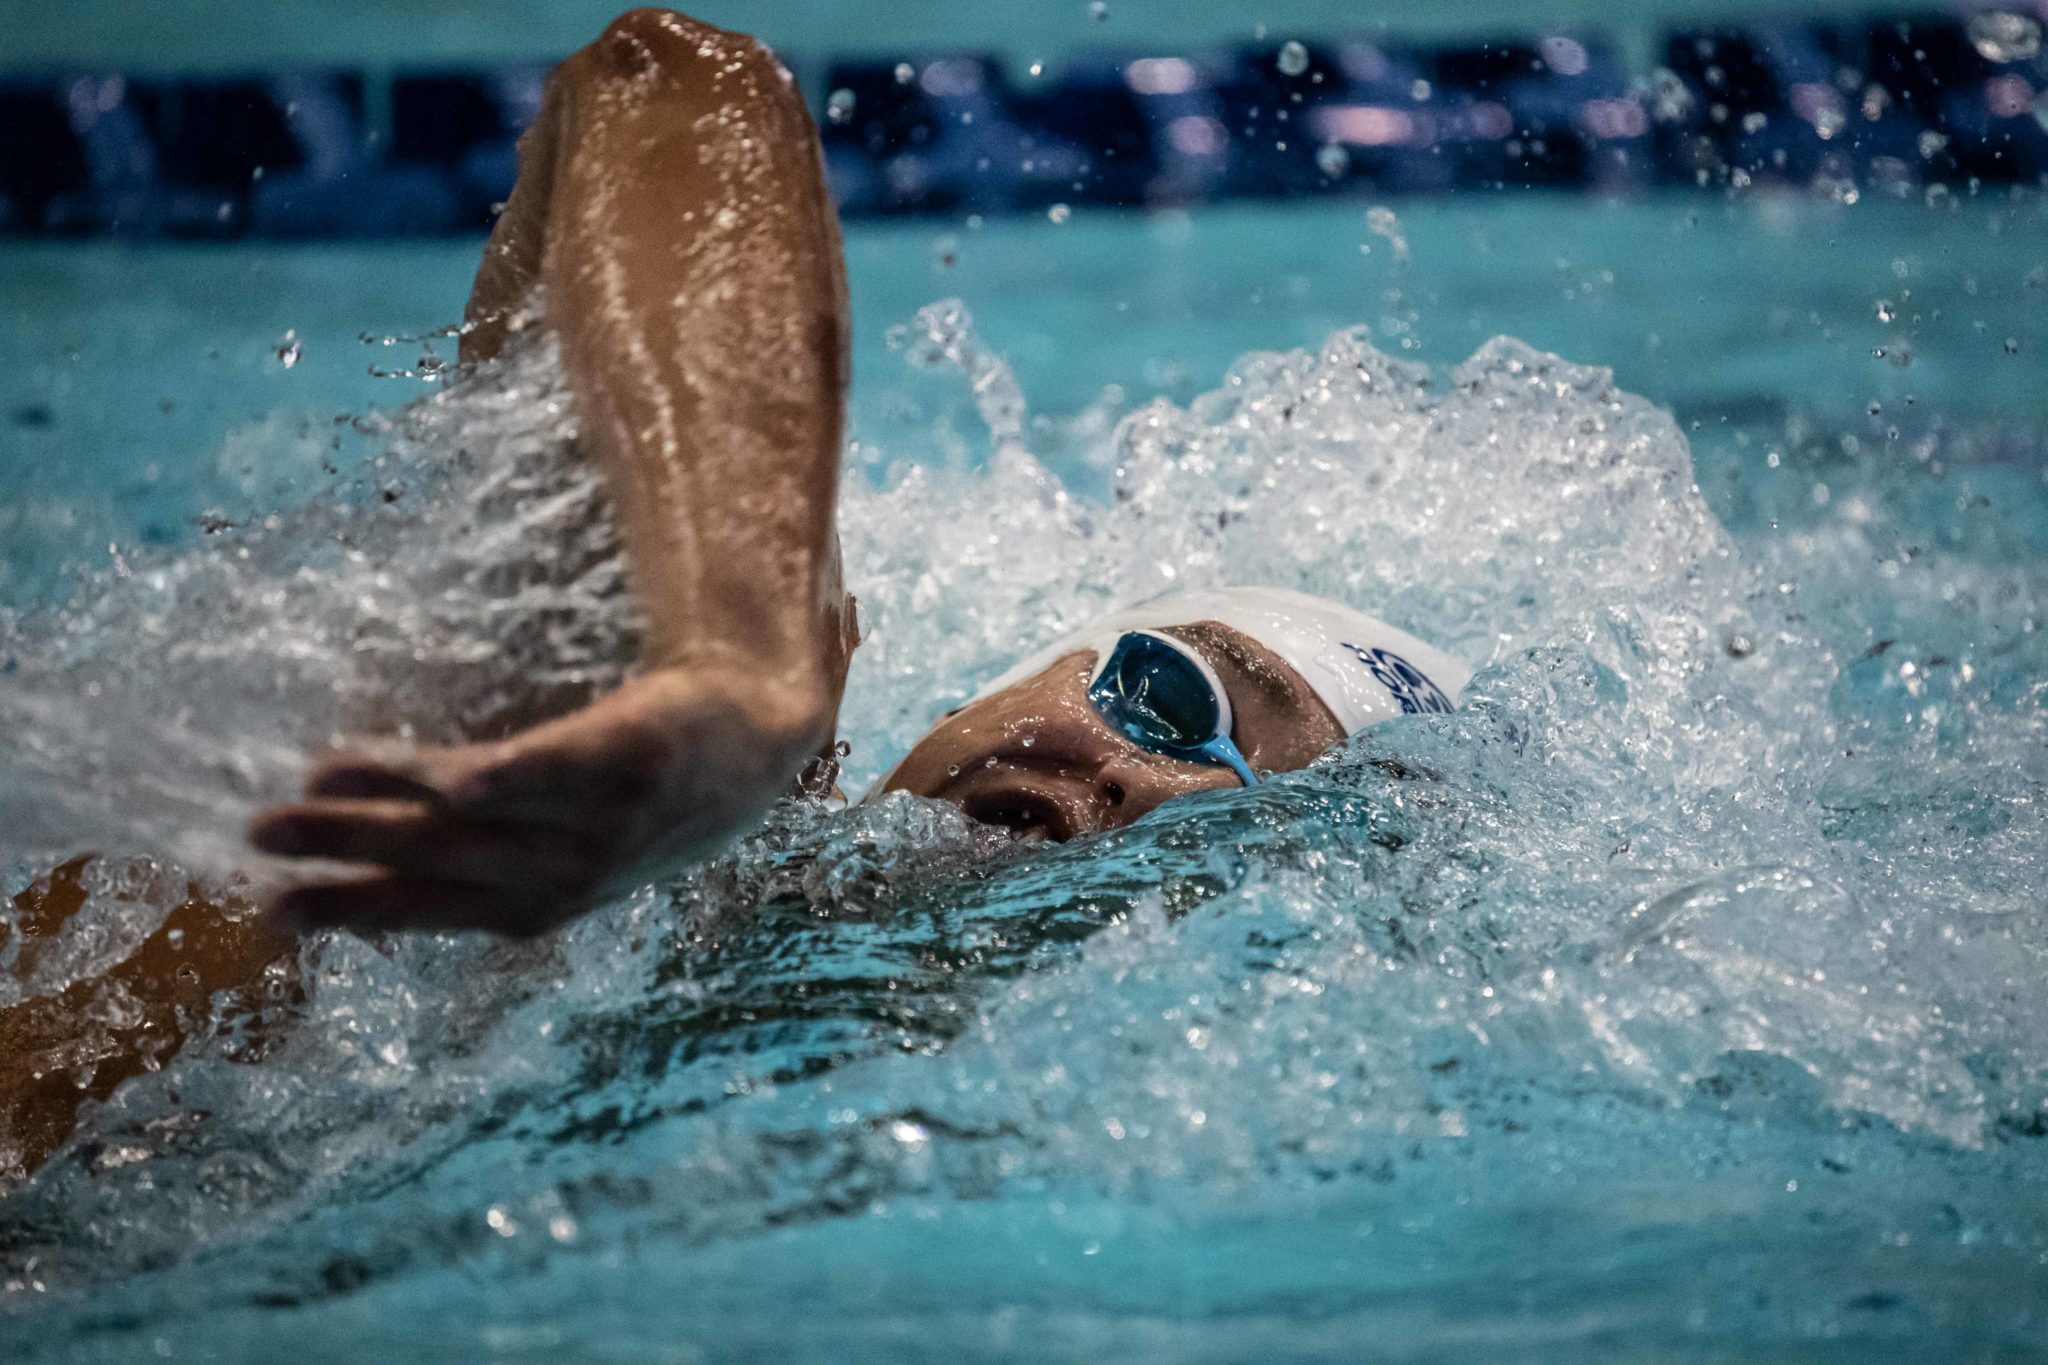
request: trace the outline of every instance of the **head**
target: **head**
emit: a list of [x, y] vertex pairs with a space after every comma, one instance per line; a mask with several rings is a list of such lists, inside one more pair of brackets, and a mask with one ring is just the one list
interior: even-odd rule
[[1163, 746], [1134, 729], [1103, 688], [1121, 673], [1117, 644], [1134, 632], [1168, 642], [1169, 652], [1185, 651], [1197, 665], [1217, 699], [1215, 723], [1255, 775], [1299, 770], [1352, 732], [1405, 711], [1448, 709], [1470, 670], [1427, 645], [1347, 608], [1275, 589], [1228, 589], [1174, 595], [1119, 613], [1019, 665], [969, 703], [943, 717], [884, 781], [881, 788], [951, 801], [978, 820], [1062, 840], [1126, 825], [1178, 795], [1239, 786], [1244, 780], [1229, 760], [1184, 744]]

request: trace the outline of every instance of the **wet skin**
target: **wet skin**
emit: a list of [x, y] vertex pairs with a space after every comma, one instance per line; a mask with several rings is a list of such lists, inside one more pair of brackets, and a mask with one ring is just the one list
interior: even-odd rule
[[[159, 933], [101, 977], [0, 1009], [0, 1184], [32, 1168], [69, 1133], [77, 1104], [175, 1051], [217, 992], [247, 988], [292, 962], [286, 930], [547, 932], [603, 901], [607, 890], [711, 854], [753, 824], [830, 742], [857, 630], [834, 529], [847, 344], [843, 262], [814, 129], [788, 73], [752, 41], [666, 11], [631, 10], [556, 71], [542, 116], [523, 144], [521, 178], [478, 271], [463, 360], [488, 362], [543, 287], [590, 458], [604, 470], [621, 511], [636, 593], [650, 616], [650, 643], [636, 678], [613, 694], [508, 738], [446, 748], [336, 755], [317, 765], [302, 800], [258, 816], [251, 842], [272, 855], [316, 861], [310, 879], [275, 900], [269, 921], [224, 913], [189, 889]], [[943, 720], [894, 773], [887, 787], [958, 803], [973, 817], [1062, 840], [1127, 824], [1176, 795], [1236, 785], [1230, 770], [1147, 754], [1107, 727], [1084, 695], [1093, 655], [1086, 650]], [[1334, 718], [1291, 669], [1243, 635], [1208, 621], [1170, 631], [1205, 654], [1231, 695], [1235, 741], [1256, 770], [1299, 769], [1342, 736]], [[22, 939], [60, 936], [86, 895], [75, 863], [24, 894]], [[89, 1059], [69, 1053], [80, 1009], [111, 981], [142, 1007], [135, 1029], [106, 1033]]]
[[[883, 788], [953, 802], [974, 819], [1061, 841], [1126, 825], [1178, 795], [1237, 786], [1241, 780], [1228, 768], [1149, 753], [1109, 727], [1087, 697], [1087, 686], [1098, 659], [1093, 649], [1065, 655], [1031, 678], [950, 714], [922, 739], [885, 782]], [[1297, 672], [1249, 637], [1210, 620], [1164, 630], [1198, 650], [1213, 666], [1229, 694], [1233, 715], [1232, 737], [1257, 773], [1301, 769], [1344, 736], [1334, 717]]]
[[[176, 1053], [191, 1022], [205, 1017], [218, 991], [249, 991], [268, 976], [277, 992], [296, 993], [296, 958], [290, 940], [246, 907], [231, 915], [189, 886], [163, 925], [119, 965], [62, 991], [0, 1008], [0, 1192], [32, 1171], [67, 1139], [83, 1101], [107, 1098], [118, 1085]], [[1085, 695], [1097, 656], [1084, 649], [1063, 657], [1038, 674], [946, 716], [906, 757], [882, 788], [955, 803], [976, 819], [1058, 841], [1125, 826], [1175, 796], [1238, 785], [1230, 769], [1147, 753], [1107, 726]], [[1257, 772], [1279, 772], [1302, 768], [1343, 736], [1335, 719], [1294, 670], [1246, 636], [1212, 621], [1165, 630], [1203, 653], [1231, 695], [1233, 738]], [[61, 934], [86, 898], [79, 858], [16, 898], [22, 970], [28, 972], [38, 951]], [[89, 1049], [80, 1037], [79, 1018], [110, 986], [142, 1006], [127, 1026], [99, 1031]], [[168, 886], [151, 899], [175, 899]]]

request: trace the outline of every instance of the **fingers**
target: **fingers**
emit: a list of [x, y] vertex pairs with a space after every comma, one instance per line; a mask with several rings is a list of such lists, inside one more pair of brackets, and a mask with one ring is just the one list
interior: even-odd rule
[[360, 934], [395, 931], [487, 931], [503, 935], [526, 936], [541, 932], [559, 921], [556, 916], [545, 915], [537, 903], [486, 887], [386, 874], [350, 880], [308, 885], [288, 890], [275, 901], [271, 913], [290, 931], [303, 934], [328, 929], [343, 929]]
[[305, 794], [312, 800], [401, 801], [450, 810], [485, 820], [534, 821], [601, 834], [615, 825], [617, 808], [634, 806], [647, 799], [657, 784], [658, 759], [647, 745], [623, 750], [594, 743], [588, 735], [557, 735], [543, 731], [517, 741], [418, 751], [387, 759], [363, 754], [341, 754], [322, 762], [309, 779]]
[[484, 823], [413, 801], [350, 801], [326, 800], [273, 810], [258, 816], [250, 828], [250, 841], [260, 850], [281, 856], [372, 863], [409, 875], [483, 885], [572, 887], [595, 878], [598, 849], [588, 836], [545, 826], [509, 826]]
[[306, 795], [310, 798], [435, 801], [441, 795], [428, 777], [422, 764], [414, 757], [383, 759], [364, 754], [338, 754], [319, 764], [307, 781]]

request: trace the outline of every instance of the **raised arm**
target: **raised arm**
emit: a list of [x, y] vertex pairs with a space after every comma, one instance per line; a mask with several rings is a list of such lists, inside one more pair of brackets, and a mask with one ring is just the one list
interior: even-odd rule
[[341, 756], [315, 771], [304, 803], [260, 816], [251, 839], [269, 852], [366, 864], [365, 874], [295, 889], [276, 908], [297, 927], [546, 929], [577, 913], [620, 877], [711, 852], [756, 818], [830, 742], [855, 628], [833, 528], [846, 366], [846, 298], [840, 245], [813, 127], [788, 72], [754, 40], [660, 10], [633, 10], [561, 66], [521, 150], [521, 178], [487, 248], [470, 303], [464, 361], [486, 361], [529, 321], [557, 332], [587, 454], [603, 468], [619, 510], [635, 585], [651, 624], [642, 671], [620, 691], [583, 710], [504, 741], [390, 757]]

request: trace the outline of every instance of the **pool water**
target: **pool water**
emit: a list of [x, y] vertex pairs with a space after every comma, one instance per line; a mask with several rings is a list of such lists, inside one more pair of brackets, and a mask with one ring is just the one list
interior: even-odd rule
[[[843, 717], [853, 777], [877, 773], [941, 710], [1016, 655], [1114, 602], [1190, 581], [1271, 581], [1346, 598], [1484, 664], [1456, 716], [1405, 718], [1274, 784], [1182, 801], [1111, 837], [1026, 849], [922, 802], [785, 808], [717, 864], [626, 897], [545, 945], [320, 940], [260, 1062], [224, 1029], [90, 1115], [73, 1146], [0, 1205], [0, 1341], [11, 1360], [266, 1359], [287, 1334], [305, 1360], [2035, 1359], [2048, 1313], [2048, 1098], [2044, 839], [2048, 222], [2033, 199], [1914, 204], [1676, 199], [1605, 205], [1508, 198], [1366, 215], [1362, 204], [855, 232], [856, 382], [843, 533], [869, 629]], [[502, 572], [582, 524], [559, 507], [595, 495], [562, 455], [573, 425], [543, 350], [390, 421], [334, 422], [424, 391], [362, 370], [409, 367], [423, 347], [352, 339], [425, 331], [457, 315], [470, 248], [419, 246], [279, 252], [8, 247], [0, 280], [11, 382], [0, 722], [25, 739], [0, 764], [0, 807], [19, 874], [84, 843], [167, 853], [203, 879], [234, 874], [240, 820], [293, 781], [296, 752], [398, 695], [429, 737], [520, 670], [624, 637], [607, 546], [580, 541], [535, 582]], [[106, 885], [91, 920], [99, 949], [145, 929], [148, 912]], [[569, 607], [501, 658], [491, 622]]]

